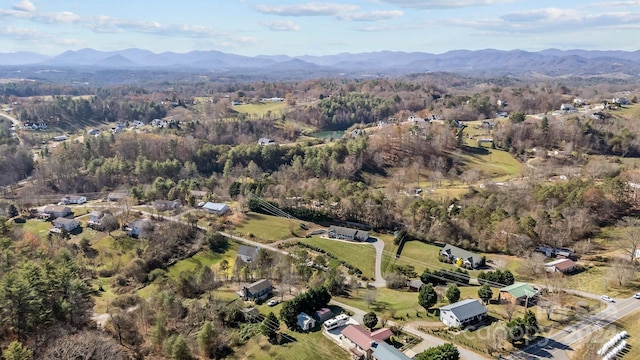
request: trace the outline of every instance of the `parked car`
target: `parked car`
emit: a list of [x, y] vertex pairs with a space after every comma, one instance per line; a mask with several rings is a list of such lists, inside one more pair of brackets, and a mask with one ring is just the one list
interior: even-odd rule
[[602, 295], [601, 298], [602, 300], [606, 302], [612, 303], [616, 302], [613, 299], [606, 295]]
[[636, 293], [635, 295], [634, 293], [634, 298], [636, 299], [640, 299], [640, 293]]
[[267, 302], [267, 304], [268, 306], [273, 307], [271, 306], [276, 306], [279, 302], [278, 300], [274, 299], [273, 299]]

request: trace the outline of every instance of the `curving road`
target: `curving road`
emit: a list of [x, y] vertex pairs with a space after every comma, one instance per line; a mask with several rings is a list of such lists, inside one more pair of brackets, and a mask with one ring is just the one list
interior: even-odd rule
[[6, 114], [0, 112], [0, 116], [9, 120], [14, 124], [16, 129], [15, 134], [19, 141], [19, 145], [23, 145], [23, 141], [18, 135], [18, 129], [19, 129], [21, 125], [19, 121], [16, 119]]

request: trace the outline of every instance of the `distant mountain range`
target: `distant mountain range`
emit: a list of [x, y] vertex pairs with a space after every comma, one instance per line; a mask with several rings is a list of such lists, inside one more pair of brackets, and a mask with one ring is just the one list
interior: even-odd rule
[[473, 51], [467, 50], [456, 50], [441, 54], [434, 54], [419, 52], [401, 52], [385, 51], [354, 54], [350, 53], [322, 56], [308, 56], [264, 55], [252, 57], [214, 51], [194, 51], [186, 53], [163, 52], [159, 53], [134, 48], [117, 51], [100, 51], [88, 48], [75, 51], [67, 51], [56, 56], [48, 56], [31, 52], [0, 53], [0, 67], [34, 69], [69, 68], [87, 70], [152, 70], [194, 72], [208, 71], [208, 72], [262, 76], [278, 73], [280, 78], [292, 77], [344, 75], [349, 76], [377, 76], [446, 71], [478, 75], [501, 76], [505, 75], [532, 76], [611, 76], [626, 78], [640, 78], [640, 51], [601, 51], [549, 49], [537, 52], [530, 52], [519, 50], [505, 51], [489, 49]]

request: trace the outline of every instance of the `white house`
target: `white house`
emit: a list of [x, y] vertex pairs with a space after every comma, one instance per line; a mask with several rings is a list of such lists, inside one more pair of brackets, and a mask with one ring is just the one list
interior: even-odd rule
[[99, 227], [102, 225], [102, 221], [105, 215], [102, 211], [99, 211], [95, 210], [97, 211], [93, 211], [89, 214], [90, 218], [87, 222], [87, 226], [91, 227], [92, 228]]
[[300, 329], [304, 331], [308, 331], [314, 328], [316, 324], [316, 321], [312, 317], [307, 314], [303, 312], [302, 312], [298, 315], [297, 320], [297, 324]]
[[263, 137], [258, 140], [258, 144], [262, 146], [276, 145], [276, 142], [272, 139], [267, 138]]
[[55, 228], [62, 229], [68, 232], [72, 231], [80, 226], [80, 224], [77, 220], [73, 219], [63, 218], [58, 218], [53, 221]]
[[66, 195], [66, 196], [62, 198], [61, 202], [65, 204], [83, 204], [87, 202], [87, 198], [83, 196], [71, 195]]
[[201, 207], [212, 213], [220, 216], [230, 211], [230, 210], [229, 206], [224, 203], [217, 203], [207, 202]]
[[440, 308], [440, 320], [446, 325], [452, 327], [458, 327], [458, 326], [471, 324], [483, 320], [487, 315], [487, 309], [478, 299], [466, 299]]

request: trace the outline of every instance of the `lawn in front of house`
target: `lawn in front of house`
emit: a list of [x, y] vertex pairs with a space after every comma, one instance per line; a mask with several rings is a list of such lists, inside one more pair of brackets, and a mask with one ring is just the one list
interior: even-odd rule
[[375, 249], [371, 244], [365, 243], [354, 243], [318, 237], [300, 239], [301, 242], [324, 250], [336, 256], [338, 259], [346, 262], [361, 270], [364, 276], [369, 279], [372, 279], [375, 273], [374, 271], [375, 261]]
[[246, 216], [240, 223], [236, 225], [234, 235], [245, 237], [251, 240], [267, 243], [271, 243], [276, 241], [283, 240], [299, 236], [303, 236], [303, 230], [299, 229], [299, 224], [295, 221], [280, 217], [249, 212]]
[[[404, 290], [394, 290], [386, 288], [370, 289], [361, 288], [356, 290], [351, 290], [350, 297], [335, 297], [336, 300], [345, 304], [355, 307], [364, 311], [375, 311], [379, 316], [383, 314], [390, 317], [398, 320], [419, 321], [440, 321], [433, 313], [426, 317], [426, 311], [418, 303], [418, 293]], [[371, 305], [368, 304], [366, 299], [369, 293], [374, 293], [371, 297], [375, 299]]]
[[252, 338], [243, 346], [237, 350], [233, 357], [237, 359], [252, 359], [256, 360], [287, 359], [295, 360], [302, 359], [327, 360], [350, 359], [349, 354], [335, 343], [322, 334], [322, 331], [318, 331], [302, 333], [286, 331], [284, 332], [297, 340], [283, 345], [274, 345], [269, 343], [267, 339], [263, 335], [259, 335]]
[[46, 240], [46, 237], [50, 230], [54, 226], [52, 222], [35, 219], [29, 219], [23, 224], [16, 224], [13, 226], [18, 226], [22, 228], [25, 233], [31, 233], [37, 236], [42, 240]]

